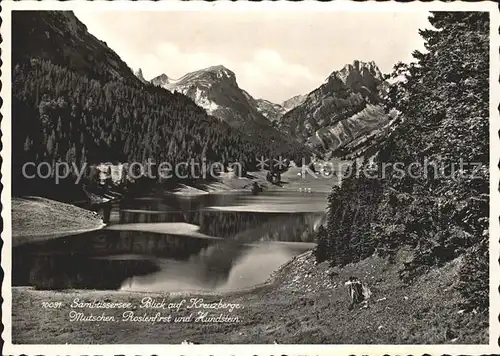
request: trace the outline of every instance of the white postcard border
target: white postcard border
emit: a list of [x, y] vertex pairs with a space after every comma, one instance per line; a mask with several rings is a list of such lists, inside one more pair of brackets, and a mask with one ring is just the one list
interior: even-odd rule
[[[499, 263], [500, 252], [499, 237], [500, 195], [498, 190], [500, 179], [500, 172], [497, 165], [500, 160], [500, 146], [499, 141], [500, 119], [498, 109], [500, 94], [499, 86], [500, 70], [499, 48], [500, 44], [498, 29], [500, 25], [500, 15], [497, 4], [493, 2], [454, 2], [450, 3], [436, 2], [429, 3], [363, 2], [339, 1], [326, 3], [313, 1], [293, 2], [236, 2], [222, 1], [214, 2], [192, 1], [187, 2], [173, 1], [154, 2], [150, 1], [119, 1], [105, 2], [99, 1], [91, 2], [75, 0], [69, 2], [49, 1], [38, 2], [32, 1], [13, 2], [7, 1], [2, 2], [1, 49], [2, 56], [1, 95], [3, 100], [1, 129], [3, 133], [2, 140], [2, 180], [3, 188], [1, 193], [3, 229], [2, 267], [4, 271], [2, 317], [4, 328], [2, 335], [4, 342], [3, 355], [25, 354], [30, 355], [83, 355], [218, 355], [324, 355], [363, 354], [372, 355], [395, 354], [479, 354], [499, 352], [500, 325], [499, 320], [500, 310], [499, 287], [500, 268]], [[300, 12], [357, 11], [395, 12], [428, 11], [485, 11], [490, 13], [490, 201], [490, 345], [278, 345], [174, 345], [168, 344], [146, 345], [38, 345], [12, 344], [11, 331], [11, 234], [11, 111], [11, 66], [10, 61], [11, 45], [11, 10], [58, 10], [101, 11], [117, 10], [130, 11], [296, 11]]]

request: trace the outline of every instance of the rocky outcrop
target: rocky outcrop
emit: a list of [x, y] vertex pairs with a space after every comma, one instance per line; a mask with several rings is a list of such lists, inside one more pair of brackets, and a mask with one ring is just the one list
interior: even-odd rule
[[142, 69], [140, 68], [134, 73], [137, 78], [142, 82], [144, 83], [148, 83], [145, 79], [143, 75]]
[[388, 121], [380, 105], [381, 101], [379, 91], [383, 83], [383, 76], [374, 62], [364, 63], [357, 60], [338, 71], [334, 71], [321, 86], [314, 90], [306, 96], [301, 104], [284, 114], [279, 123], [279, 129], [301, 142], [305, 142], [312, 148], [328, 152], [334, 151], [362, 135], [382, 126]]
[[258, 111], [272, 122], [277, 122], [282, 116], [285, 112], [284, 108], [280, 105], [269, 101], [264, 99], [257, 99], [255, 104]]
[[271, 121], [277, 124], [277, 123], [285, 113], [291, 110], [297, 106], [302, 104], [307, 96], [304, 95], [297, 95], [285, 101], [281, 104], [277, 104], [264, 99], [259, 99], [255, 100], [255, 105], [258, 111], [260, 112]]
[[178, 79], [174, 79], [160, 76], [155, 78], [151, 83], [162, 87], [172, 92], [179, 92], [189, 97], [197, 104], [205, 109], [207, 113], [216, 117], [230, 124], [231, 126], [245, 130], [245, 132], [250, 134], [254, 131], [272, 131], [276, 134], [280, 135], [272, 126], [269, 121], [258, 108], [258, 101], [245, 91], [240, 88], [237, 83], [235, 74], [230, 70], [222, 65], [218, 65], [189, 73]]
[[164, 87], [170, 83], [170, 78], [164, 73], [150, 80], [150, 83], [156, 86]]
[[297, 95], [285, 101], [281, 104], [281, 105], [285, 113], [286, 112], [287, 112], [302, 104], [305, 100], [306, 99], [306, 95]]
[[339, 71], [331, 74], [337, 76], [346, 85], [355, 92], [362, 93], [364, 97], [370, 99], [371, 102], [376, 103], [380, 102], [379, 91], [379, 87], [383, 81], [383, 75], [377, 66], [373, 61], [366, 63], [356, 60], [351, 64], [347, 65]]

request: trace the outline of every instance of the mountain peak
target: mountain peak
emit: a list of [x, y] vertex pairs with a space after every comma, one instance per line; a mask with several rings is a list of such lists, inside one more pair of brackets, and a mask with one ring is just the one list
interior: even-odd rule
[[134, 73], [136, 77], [144, 83], [146, 83], [147, 82], [144, 77], [143, 74], [142, 69], [140, 68]]
[[378, 93], [379, 85], [385, 81], [380, 70], [374, 61], [365, 62], [358, 60], [354, 60], [352, 64], [346, 64], [342, 69], [332, 72], [325, 82], [332, 87], [339, 87], [346, 86], [357, 93], [361, 93], [365, 96], [372, 97], [370, 98], [377, 103], [378, 99], [376, 93]]
[[156, 86], [160, 86], [163, 87], [166, 85], [171, 83], [171, 79], [164, 73], [162, 73], [162, 74], [150, 80], [150, 83]]
[[248, 93], [244, 92], [248, 97], [250, 103], [253, 103], [257, 110], [259, 112], [265, 117], [271, 121], [278, 121], [281, 116], [283, 115], [284, 111], [283, 107], [279, 104], [277, 104], [265, 99], [253, 99]]
[[291, 110], [297, 106], [301, 105], [305, 100], [307, 95], [304, 95], [300, 94], [282, 102], [282, 104], [281, 104], [284, 109], [284, 111], [288, 111]]
[[219, 78], [235, 78], [235, 73], [230, 70], [224, 66], [222, 65], [214, 65], [216, 66], [211, 66], [203, 70], [204, 71], [213, 73]]
[[164, 73], [162, 73], [162, 74], [156, 77], [156, 78], [166, 80], [164, 79], [169, 79], [168, 75], [167, 75]]
[[380, 87], [384, 83], [382, 74], [374, 61], [366, 62], [356, 60], [339, 70], [333, 71], [323, 84], [311, 92], [304, 98], [296, 98], [304, 101], [293, 109], [286, 112], [279, 121], [279, 128], [300, 140], [307, 143], [310, 147], [332, 152], [340, 149], [351, 142], [385, 125], [388, 120], [380, 104]]
[[223, 65], [213, 65], [215, 66], [210, 66], [206, 68], [207, 70], [220, 71], [231, 71], [228, 68]]
[[373, 77], [381, 81], [383, 80], [383, 76], [380, 70], [374, 61], [365, 62], [358, 60], [354, 60], [352, 64], [346, 64], [343, 68], [338, 71], [333, 72], [332, 75], [336, 75], [345, 82], [345, 78], [352, 74], [353, 72], [358, 73], [363, 76], [369, 73]]

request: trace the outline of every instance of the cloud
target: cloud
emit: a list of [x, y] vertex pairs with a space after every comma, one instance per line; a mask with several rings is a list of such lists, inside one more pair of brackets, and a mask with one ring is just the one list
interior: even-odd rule
[[283, 59], [278, 52], [268, 49], [260, 49], [254, 53], [253, 58], [249, 61], [242, 62], [241, 81], [242, 85], [246, 86], [250, 92], [254, 92], [258, 93], [266, 99], [280, 102], [298, 94], [303, 94], [297, 91], [299, 87], [306, 93], [321, 84], [322, 80], [321, 76], [314, 73], [308, 68], [302, 65], [289, 62]]
[[222, 55], [218, 55], [214, 53], [200, 52], [183, 52], [175, 45], [171, 43], [162, 43], [157, 48], [158, 55], [165, 60], [168, 65], [175, 71], [178, 77], [180, 72], [185, 72], [181, 74], [185, 74], [187, 72], [197, 70], [218, 64], [231, 63]]
[[[108, 43], [132, 69], [142, 68], [145, 78], [150, 79], [162, 73], [175, 77], [213, 65], [222, 64], [235, 72], [239, 85], [255, 97], [279, 102], [297, 94], [306, 93], [319, 86], [330, 73], [357, 59], [367, 61], [374, 60], [383, 72], [390, 72], [397, 61], [410, 61], [412, 50], [423, 48], [423, 42], [416, 29], [428, 26], [427, 12], [400, 12], [396, 13], [352, 12], [251, 12], [239, 13], [181, 11], [149, 12], [77, 11], [77, 15], [87, 26], [92, 34]], [[292, 34], [289, 29], [296, 29]]]
[[178, 78], [189, 72], [195, 71], [201, 69], [211, 66], [221, 64], [225, 65], [229, 68], [232, 63], [223, 56], [211, 53], [201, 52], [183, 52], [174, 43], [160, 43], [154, 50], [149, 53], [145, 53], [136, 57], [133, 65], [135, 69], [141, 67], [147, 80], [163, 73], [167, 74], [170, 78]]
[[175, 44], [164, 42], [157, 46], [152, 53], [146, 53], [139, 57], [137, 61], [140, 65], [146, 78], [150, 79], [163, 73], [173, 78], [178, 78], [187, 73], [215, 65], [223, 65], [235, 72], [238, 84], [242, 88], [258, 98], [264, 98], [278, 103], [303, 92], [296, 92], [301, 88], [306, 89], [305, 93], [319, 85], [322, 81], [321, 77], [313, 73], [305, 66], [288, 62], [275, 50], [261, 49], [255, 51], [251, 57], [242, 61], [237, 61], [227, 58], [224, 54], [203, 52], [199, 51], [187, 52], [182, 51]]

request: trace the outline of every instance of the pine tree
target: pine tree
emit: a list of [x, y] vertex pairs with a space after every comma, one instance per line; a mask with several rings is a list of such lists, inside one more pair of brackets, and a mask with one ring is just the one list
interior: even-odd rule
[[55, 137], [55, 133], [56, 132], [52, 131], [52, 134], [48, 137], [46, 147], [49, 157], [53, 157], [53, 156], [56, 152], [55, 150], [56, 146]]

